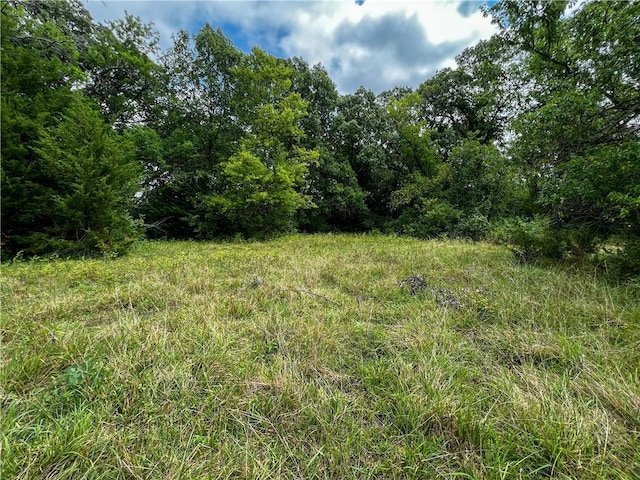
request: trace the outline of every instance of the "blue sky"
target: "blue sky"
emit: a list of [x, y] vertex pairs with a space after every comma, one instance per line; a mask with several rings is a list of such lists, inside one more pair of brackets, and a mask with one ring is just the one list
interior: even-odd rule
[[96, 21], [114, 20], [123, 16], [125, 11], [140, 17], [145, 22], [152, 22], [160, 35], [161, 47], [165, 51], [171, 44], [171, 35], [181, 29], [195, 33], [207, 22], [213, 26], [222, 28], [238, 48], [247, 51], [255, 45], [279, 57], [301, 57], [312, 65], [321, 63], [328, 71], [341, 93], [350, 93], [362, 85], [378, 93], [396, 86], [416, 87], [440, 69], [455, 66], [454, 57], [464, 49], [492, 35], [496, 31], [488, 18], [483, 17], [479, 7], [487, 2], [471, 0], [297, 0], [262, 0], [258, 1], [232, 0], [88, 0], [85, 4]]

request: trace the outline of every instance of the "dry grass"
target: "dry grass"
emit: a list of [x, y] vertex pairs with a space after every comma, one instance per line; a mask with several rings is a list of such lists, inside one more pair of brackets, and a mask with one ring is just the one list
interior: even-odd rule
[[[2, 397], [2, 478], [505, 478], [640, 479], [640, 310], [637, 286], [611, 286], [583, 272], [518, 265], [504, 248], [483, 244], [425, 241], [379, 236], [291, 236], [266, 243], [143, 243], [125, 259], [19, 262], [2, 266]], [[427, 287], [412, 293], [398, 284], [410, 275], [421, 275]]]

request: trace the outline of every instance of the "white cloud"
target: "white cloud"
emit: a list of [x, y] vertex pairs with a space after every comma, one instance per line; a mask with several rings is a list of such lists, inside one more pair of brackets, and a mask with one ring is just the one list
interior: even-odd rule
[[458, 12], [459, 2], [432, 1], [422, 2], [397, 2], [369, 0], [361, 6], [348, 2], [322, 4], [322, 13], [313, 17], [303, 14], [293, 17], [290, 26], [290, 33], [279, 42], [284, 54], [301, 56], [311, 63], [321, 63], [326, 66], [341, 91], [353, 91], [361, 84], [378, 92], [401, 84], [415, 87], [438, 69], [454, 65], [454, 57], [464, 49], [489, 36], [495, 31], [489, 20], [479, 12], [465, 17]]
[[226, 31], [238, 44], [240, 36], [249, 45], [255, 44], [271, 53], [287, 57], [300, 56], [311, 64], [322, 63], [342, 93], [353, 92], [360, 84], [377, 92], [400, 85], [416, 86], [441, 68], [454, 65], [453, 58], [465, 48], [492, 35], [496, 28], [477, 10], [475, 14], [467, 2], [447, 0], [408, 1], [368, 0], [361, 6], [351, 0], [337, 1], [181, 1], [123, 1], [105, 0], [86, 3], [97, 21], [121, 17], [125, 9], [147, 21], [153, 22], [161, 35], [161, 46], [165, 49], [171, 44], [170, 35], [182, 28], [189, 30], [207, 21], [214, 26], [226, 26]]

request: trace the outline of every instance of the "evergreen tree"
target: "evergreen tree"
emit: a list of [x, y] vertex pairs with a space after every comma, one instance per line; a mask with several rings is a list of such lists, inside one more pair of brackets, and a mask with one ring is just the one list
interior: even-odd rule
[[34, 199], [40, 207], [40, 219], [24, 241], [25, 249], [37, 252], [55, 251], [64, 253], [100, 251], [106, 253], [122, 253], [138, 235], [139, 230], [130, 215], [135, 193], [139, 189], [140, 171], [139, 164], [131, 154], [133, 146], [124, 135], [117, 134], [103, 120], [99, 112], [79, 95], [66, 110], [64, 116], [58, 124], [42, 131], [35, 150], [39, 157], [39, 169], [47, 181], [40, 196]]
[[[126, 136], [117, 135], [101, 116], [94, 100], [88, 96], [87, 85], [99, 77], [87, 68], [89, 53], [98, 38], [98, 29], [80, 2], [54, 0], [50, 2], [2, 2], [2, 86], [1, 134], [2, 138], [2, 249], [5, 259], [21, 251], [29, 254], [93, 252], [97, 251], [122, 252], [137, 234], [128, 212], [139, 181], [137, 164]], [[95, 99], [102, 104], [108, 97]]]

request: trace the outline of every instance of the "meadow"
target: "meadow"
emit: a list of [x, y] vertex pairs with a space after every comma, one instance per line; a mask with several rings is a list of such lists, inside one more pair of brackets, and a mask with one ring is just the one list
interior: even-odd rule
[[105, 259], [16, 261], [2, 265], [2, 367], [0, 377], [1, 477], [28, 479], [152, 479], [297, 478], [640, 479], [640, 288], [636, 282], [616, 283], [587, 267], [521, 265], [505, 247], [481, 243], [419, 240], [379, 235], [293, 235], [266, 242], [142, 242], [126, 257]]

